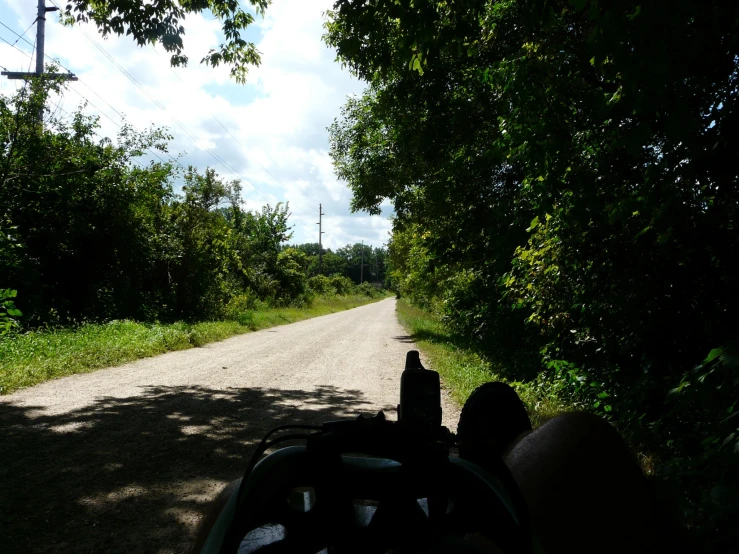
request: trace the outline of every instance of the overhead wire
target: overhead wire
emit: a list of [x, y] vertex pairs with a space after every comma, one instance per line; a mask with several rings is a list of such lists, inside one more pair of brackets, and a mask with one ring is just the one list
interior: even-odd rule
[[[109, 120], [120, 129], [124, 126], [112, 118], [96, 105], [88, 98], [74, 88], [70, 88], [70, 90], [79, 96], [92, 107], [102, 116]], [[22, 54], [30, 59], [28, 71], [30, 72], [30, 66], [33, 60], [33, 56], [22, 50], [2, 37], [0, 37], [4, 42], [12, 47]], [[85, 83], [83, 83], [89, 90], [95, 94], [124, 119], [122, 115], [101, 96]], [[157, 152], [151, 149], [146, 150], [155, 157], [162, 163], [167, 163]], [[182, 168], [182, 165], [174, 158], [170, 155], [170, 160]], [[13, 33], [19, 36], [19, 34], [0, 21], [0, 23]], [[70, 73], [72, 72], [59, 63], [59, 65]], [[35, 44], [25, 41], [33, 46], [35, 52]], [[60, 109], [61, 99], [56, 108]], [[62, 109], [60, 110], [66, 114], [71, 115]], [[94, 133], [100, 138], [104, 138], [97, 133]], [[47, 55], [53, 61], [58, 62]], [[129, 123], [137, 131], [136, 127]], [[81, 80], [77, 82], [83, 82]]]
[[[189, 128], [169, 113], [165, 106], [150, 95], [139, 81], [132, 75], [111, 55], [82, 29], [78, 31], [157, 107], [170, 117], [175, 124], [182, 129], [185, 134], [193, 140], [197, 146], [200, 141]], [[244, 182], [266, 202], [270, 204], [270, 199], [265, 196], [255, 185], [245, 178], [233, 167], [211, 149], [201, 144], [201, 147], [221, 165]], [[120, 112], [85, 82], [78, 79], [78, 81], [99, 98], [122, 119], [126, 119]], [[72, 88], [71, 90], [80, 96], [102, 115], [119, 127], [123, 127], [78, 91]], [[242, 150], [247, 151], [244, 147], [215, 115], [211, 113], [210, 115]], [[19, 34], [0, 20], [1, 25], [17, 36], [16, 43], [21, 40], [32, 46], [35, 51], [35, 44], [30, 43], [24, 36], [28, 29], [23, 34]], [[292, 214], [299, 223], [312, 233], [314, 229], [304, 221], [299, 221], [304, 218], [296, 214]], [[44, 55], [71, 74], [73, 72], [47, 53]], [[259, 166], [279, 184], [279, 180], [265, 167], [257, 162]], [[0, 37], [5, 42], [26, 55], [27, 54], [5, 39]], [[184, 170], [182, 164], [170, 155], [171, 160]], [[189, 87], [175, 71], [171, 68], [176, 77], [184, 84]], [[164, 163], [163, 159], [151, 150], [150, 152]], [[53, 5], [61, 9], [54, 1], [50, 0]]]
[[38, 20], [38, 18], [35, 18], [34, 20], [29, 26], [16, 40], [13, 44], [13, 45], [17, 44], [18, 41], [25, 36], [25, 35]]
[[[110, 54], [81, 28], [78, 28], [79, 32], [99, 51], [156, 106], [172, 119], [173, 122], [178, 126], [194, 141], [196, 146], [200, 141], [185, 125], [172, 115], [168, 111], [165, 106], [150, 95], [139, 81], [130, 73]], [[267, 203], [272, 202], [256, 186], [211, 149], [204, 146], [200, 146], [220, 164], [243, 181]], [[215, 115], [211, 113], [211, 117], [226, 131], [231, 138], [242, 150], [246, 151], [245, 147], [240, 143]], [[257, 162], [258, 165], [279, 184], [279, 180], [262, 165]], [[180, 76], [170, 67], [171, 70], [175, 75], [186, 87], [190, 88]], [[309, 230], [313, 232], [312, 226], [307, 226], [306, 222], [300, 222]], [[48, 0], [55, 6], [61, 10], [61, 7], [56, 4], [53, 0]], [[297, 214], [293, 214], [296, 219], [302, 219]], [[159, 55], [155, 48], [154, 52]]]
[[[244, 152], [246, 155], [247, 149], [211, 111], [209, 114], [218, 124]], [[192, 88], [177, 72], [174, 68], [170, 67], [171, 71], [180, 82], [192, 92], [195, 92]], [[278, 185], [282, 186], [282, 183], [263, 165], [256, 160], [256, 164], [270, 176]], [[314, 222], [308, 223], [304, 221], [299, 222], [306, 227], [305, 228], [312, 232], [315, 231], [311, 225]], [[296, 220], [305, 219], [304, 217], [297, 214], [293, 214]], [[161, 57], [161, 55], [154, 47], [153, 50], [157, 55]], [[253, 184], [247, 181], [249, 185], [256, 189]], [[250, 161], [245, 155], [246, 161]]]

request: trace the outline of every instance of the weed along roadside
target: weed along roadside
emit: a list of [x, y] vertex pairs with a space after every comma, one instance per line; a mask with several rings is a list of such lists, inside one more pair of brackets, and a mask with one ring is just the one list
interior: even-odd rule
[[21, 388], [35, 385], [54, 378], [101, 369], [172, 351], [183, 350], [222, 340], [232, 336], [286, 324], [351, 309], [383, 299], [385, 295], [378, 293], [374, 296], [356, 295], [317, 297], [309, 306], [274, 308], [264, 307], [233, 314], [233, 319], [192, 323], [178, 322], [169, 324], [137, 322], [129, 320], [95, 324], [84, 324], [77, 327], [32, 331], [0, 338], [0, 394], [8, 394]]

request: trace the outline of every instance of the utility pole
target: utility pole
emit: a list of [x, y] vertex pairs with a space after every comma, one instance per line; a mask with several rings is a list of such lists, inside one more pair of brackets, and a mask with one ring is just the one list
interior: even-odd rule
[[375, 268], [376, 284], [379, 284], [379, 280], [378, 261], [378, 253], [376, 249], [375, 251]]
[[362, 239], [361, 256], [360, 276], [360, 284], [364, 283], [363, 282], [363, 264], [364, 254], [363, 241]]
[[[46, 13], [49, 12], [59, 11], [58, 7], [46, 7], [45, 0], [38, 0], [37, 14], [36, 25], [37, 23], [36, 38], [36, 65], [35, 72], [18, 72], [4, 71], [0, 73], [10, 79], [16, 79], [27, 80], [33, 77], [39, 77], [44, 74], [45, 42], [45, 31]], [[79, 79], [73, 74], [63, 74], [56, 73], [52, 74], [45, 74], [51, 77], [65, 80], [76, 81]], [[43, 120], [43, 107], [41, 107], [38, 114], [38, 118], [40, 122]]]
[[317, 223], [319, 226], [319, 269], [318, 274], [322, 276], [322, 234], [325, 234], [322, 230], [322, 216], [325, 215], [322, 211], [322, 204], [319, 204], [319, 222]]

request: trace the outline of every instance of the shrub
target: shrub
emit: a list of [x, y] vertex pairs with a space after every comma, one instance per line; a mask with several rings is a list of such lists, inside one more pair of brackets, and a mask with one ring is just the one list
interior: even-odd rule
[[332, 284], [331, 278], [321, 275], [317, 275], [308, 279], [308, 286], [309, 290], [317, 294], [328, 295], [333, 295], [337, 293], [336, 288]]
[[16, 308], [12, 299], [16, 297], [18, 291], [7, 289], [0, 289], [0, 335], [6, 334], [14, 327], [19, 326], [15, 318], [22, 315], [21, 311]]
[[279, 286], [275, 300], [276, 305], [291, 305], [296, 302], [300, 303], [305, 301], [302, 297], [306, 294], [306, 279], [305, 268], [307, 264], [307, 256], [302, 252], [294, 248], [288, 248], [278, 254], [276, 272], [275, 276]]
[[367, 282], [365, 282], [360, 285], [356, 287], [357, 293], [366, 296], [370, 298], [375, 298], [381, 295], [379, 289], [372, 284]]
[[228, 303], [225, 309], [225, 318], [230, 320], [235, 321], [244, 326], [253, 327], [254, 323], [253, 311], [257, 306], [258, 299], [251, 291], [247, 291], [239, 295], [233, 297]]
[[336, 294], [342, 295], [346, 295], [354, 292], [356, 286], [353, 281], [349, 278], [345, 276], [339, 275], [333, 275], [330, 279], [330, 283], [332, 287], [336, 290]]

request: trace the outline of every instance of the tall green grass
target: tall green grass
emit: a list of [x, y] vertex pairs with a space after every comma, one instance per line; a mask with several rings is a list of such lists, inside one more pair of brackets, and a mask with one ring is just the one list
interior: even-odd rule
[[61, 376], [92, 371], [171, 351], [186, 349], [225, 339], [231, 336], [346, 310], [377, 301], [364, 296], [338, 296], [329, 298], [317, 297], [309, 307], [262, 308], [250, 311], [238, 321], [209, 321], [189, 324], [181, 322], [171, 324], [145, 323], [127, 320], [110, 322], [105, 324], [84, 324], [77, 327], [34, 331], [0, 338], [0, 394], [5, 394]]
[[399, 320], [429, 360], [432, 368], [438, 372], [455, 400], [462, 405], [477, 386], [490, 381], [506, 381], [515, 389], [526, 405], [534, 427], [563, 411], [570, 410], [575, 406], [569, 405], [540, 383], [508, 381], [501, 376], [495, 366], [474, 353], [458, 346], [454, 338], [436, 316], [411, 305], [402, 299], [397, 302], [397, 313]]

